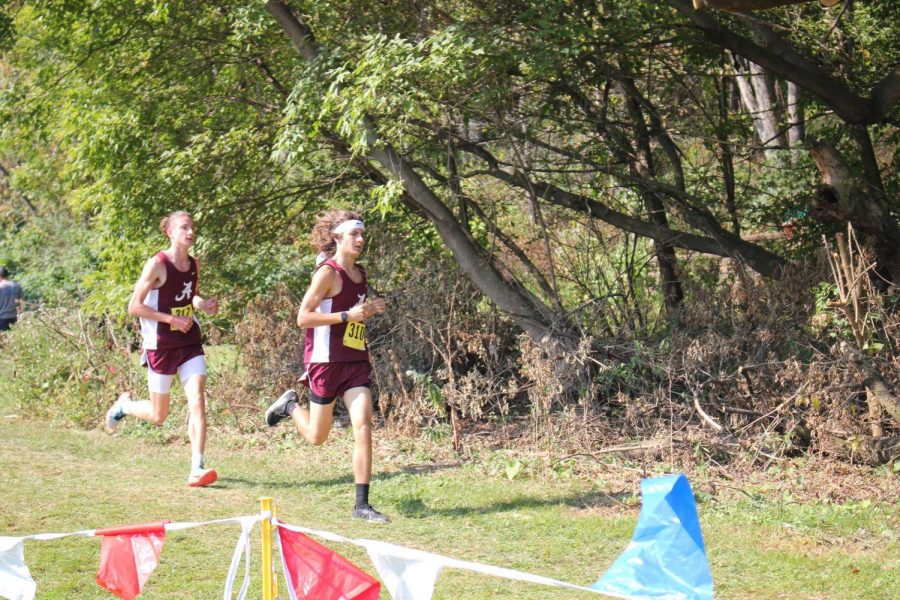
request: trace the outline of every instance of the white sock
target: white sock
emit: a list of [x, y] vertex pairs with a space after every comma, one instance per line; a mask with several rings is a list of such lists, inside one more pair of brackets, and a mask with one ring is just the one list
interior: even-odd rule
[[132, 414], [132, 410], [133, 400], [126, 400], [121, 402], [119, 406], [121, 410], [124, 415], [128, 415]]
[[202, 453], [192, 454], [191, 470], [194, 471], [199, 470], [204, 468], [204, 458]]

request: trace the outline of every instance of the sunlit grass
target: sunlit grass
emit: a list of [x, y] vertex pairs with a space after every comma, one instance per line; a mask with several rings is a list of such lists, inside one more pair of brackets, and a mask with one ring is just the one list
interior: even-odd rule
[[[208, 456], [222, 476], [219, 485], [197, 491], [185, 487], [189, 450], [180, 436], [167, 443], [133, 434], [109, 436], [101, 432], [59, 428], [24, 419], [3, 417], [0, 426], [1, 535], [72, 531], [163, 519], [201, 521], [255, 513], [261, 496], [273, 496], [280, 519], [292, 524], [331, 531], [352, 538], [378, 539], [453, 557], [513, 568], [582, 585], [593, 583], [628, 544], [639, 510], [636, 486], [623, 489], [618, 481], [594, 480], [520, 470], [512, 480], [501, 454], [466, 463], [428, 461], [426, 451], [381, 439], [371, 501], [394, 518], [392, 523], [378, 527], [348, 519], [353, 497], [349, 465], [350, 431], [336, 428], [326, 446], [311, 449], [282, 428], [267, 433], [274, 439], [268, 450], [246, 449], [230, 434], [211, 432]], [[896, 504], [884, 502], [805, 505], [759, 497], [752, 501], [707, 500], [698, 507], [719, 598], [900, 598]], [[141, 598], [221, 598], [225, 576], [239, 531], [238, 525], [219, 525], [169, 533], [159, 566]], [[45, 542], [26, 541], [26, 560], [38, 584], [39, 598], [110, 598], [95, 582], [100, 542], [83, 537]], [[590, 594], [492, 578], [465, 571], [444, 570], [438, 579], [434, 598], [589, 598]], [[360, 547], [326, 543], [373, 575], [375, 570]], [[254, 531], [251, 597], [259, 597], [259, 535]]]

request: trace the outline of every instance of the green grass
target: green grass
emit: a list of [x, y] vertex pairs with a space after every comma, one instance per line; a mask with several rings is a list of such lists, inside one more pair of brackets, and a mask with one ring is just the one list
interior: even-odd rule
[[[349, 520], [353, 491], [349, 468], [350, 432], [336, 427], [325, 447], [307, 447], [284, 427], [271, 432], [267, 451], [247, 446], [239, 435], [211, 431], [207, 455], [222, 477], [216, 487], [194, 490], [185, 486], [190, 450], [180, 435], [164, 443], [146, 434], [143, 424], [127, 423], [125, 435], [70, 429], [22, 419], [0, 405], [0, 536], [72, 531], [154, 520], [201, 521], [257, 513], [261, 496], [273, 496], [279, 518], [290, 524], [331, 531], [347, 537], [377, 539], [458, 558], [527, 571], [581, 585], [593, 583], [627, 545], [639, 511], [636, 478], [624, 485], [621, 477], [587, 479], [528, 471], [508, 480], [501, 457], [464, 464], [430, 461], [427, 447], [411, 440], [388, 440], [377, 430], [376, 471], [372, 502], [394, 518], [391, 524], [376, 526]], [[759, 493], [746, 501], [708, 499], [698, 507], [719, 598], [900, 598], [900, 550], [896, 504], [866, 502], [844, 505], [795, 503], [781, 496], [776, 502]], [[237, 523], [168, 533], [160, 562], [141, 599], [219, 598], [239, 530]], [[105, 599], [113, 597], [94, 583], [100, 544], [95, 538], [73, 537], [55, 541], [26, 541], [26, 561], [38, 586], [38, 599]], [[466, 571], [444, 570], [438, 578], [434, 598], [551, 599], [595, 598], [592, 594], [493, 578]], [[364, 551], [356, 546], [323, 542], [368, 572], [376, 574]], [[259, 597], [259, 536], [254, 530], [251, 598]]]

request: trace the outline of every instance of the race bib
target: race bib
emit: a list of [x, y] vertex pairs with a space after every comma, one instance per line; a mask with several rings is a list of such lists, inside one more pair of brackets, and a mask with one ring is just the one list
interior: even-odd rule
[[[193, 318], [193, 308], [190, 304], [185, 306], [179, 307], [171, 307], [171, 314], [174, 316], [184, 316], [189, 318]], [[178, 329], [170, 324], [170, 330], [176, 331]]]
[[344, 346], [358, 350], [365, 350], [365, 325], [361, 323], [351, 321], [347, 323], [347, 327], [343, 339]]

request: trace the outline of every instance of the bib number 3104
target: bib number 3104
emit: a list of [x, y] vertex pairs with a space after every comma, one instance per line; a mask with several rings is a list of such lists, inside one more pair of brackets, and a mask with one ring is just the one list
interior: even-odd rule
[[344, 346], [358, 350], [365, 350], [365, 325], [361, 323], [351, 321], [347, 323], [347, 327], [343, 339]]

